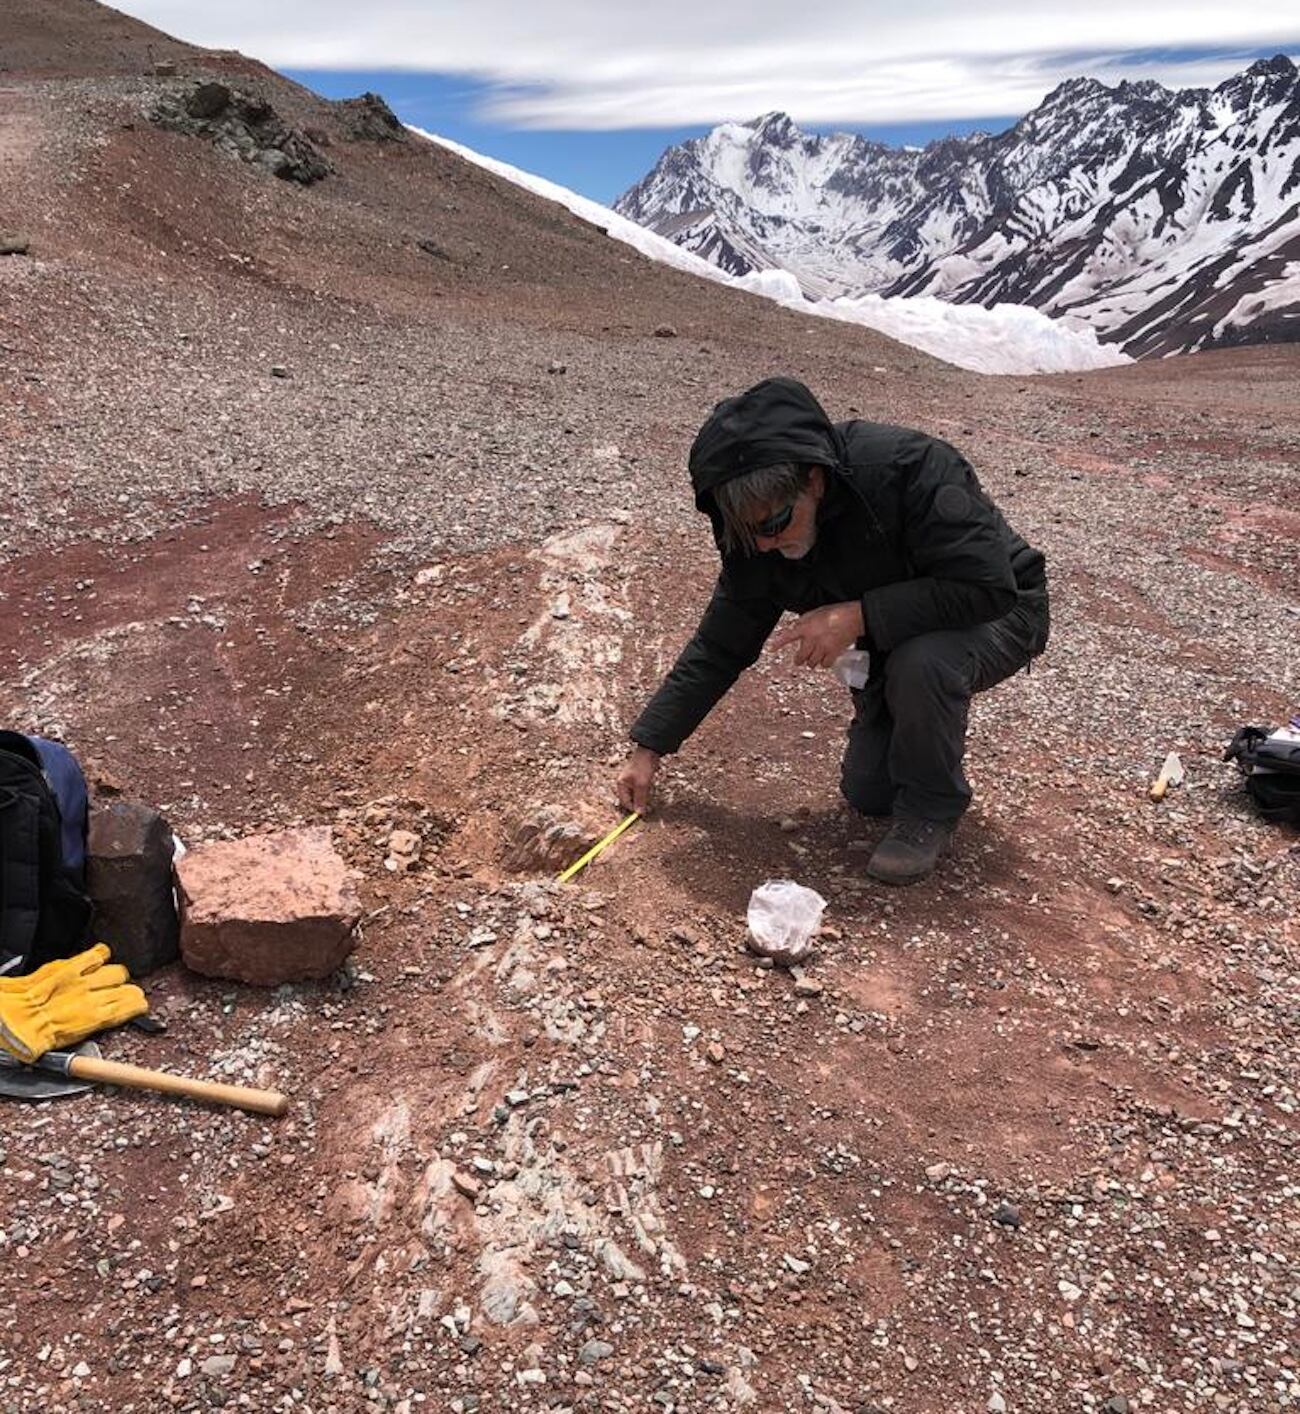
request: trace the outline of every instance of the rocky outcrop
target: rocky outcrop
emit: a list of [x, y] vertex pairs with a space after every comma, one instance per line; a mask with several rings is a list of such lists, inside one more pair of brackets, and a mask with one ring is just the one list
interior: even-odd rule
[[335, 107], [347, 137], [352, 141], [401, 142], [406, 141], [406, 129], [382, 97], [374, 92], [367, 92], [354, 99], [341, 100]]
[[353, 875], [334, 848], [330, 828], [319, 826], [197, 846], [176, 863], [182, 906], [181, 951], [186, 965], [203, 974], [267, 986], [327, 976], [341, 965], [354, 946], [353, 931], [361, 913]]
[[505, 854], [505, 867], [516, 872], [557, 873], [573, 863], [608, 831], [610, 823], [587, 808], [577, 812], [554, 805], [545, 805], [528, 811], [517, 820], [511, 830]]
[[218, 82], [203, 82], [184, 95], [169, 95], [154, 108], [151, 117], [159, 126], [189, 135], [208, 138], [221, 151], [260, 167], [282, 179], [308, 185], [326, 177], [333, 169], [316, 144], [303, 132], [286, 124], [268, 101]]

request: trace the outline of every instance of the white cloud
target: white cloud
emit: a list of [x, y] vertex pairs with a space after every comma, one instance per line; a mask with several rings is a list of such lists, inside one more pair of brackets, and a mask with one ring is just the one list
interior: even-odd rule
[[[1172, 87], [1213, 85], [1244, 66], [1240, 54], [1260, 48], [1300, 51], [1300, 9], [1295, 0], [1254, 0], [1249, 4], [1199, 0], [996, 0], [975, 7], [966, 0], [912, 0], [904, 7], [871, 0], [750, 1], [659, 0], [655, 5], [622, 6], [603, 0], [479, 0], [474, 6], [426, 0], [283, 0], [273, 5], [261, 0], [118, 0], [119, 8], [194, 43], [239, 49], [278, 67], [423, 70], [469, 74], [494, 86], [484, 117], [516, 126], [579, 129], [707, 124], [784, 108], [801, 123], [859, 125], [1027, 112], [1059, 81], [1086, 72], [1107, 82], [1152, 77]], [[1171, 46], [1218, 57], [1154, 61], [1140, 53]]]

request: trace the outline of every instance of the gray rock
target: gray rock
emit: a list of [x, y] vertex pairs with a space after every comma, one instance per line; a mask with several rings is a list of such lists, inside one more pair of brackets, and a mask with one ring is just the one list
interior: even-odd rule
[[516, 1315], [519, 1309], [521, 1296], [517, 1286], [508, 1280], [500, 1280], [485, 1286], [482, 1296], [482, 1308], [488, 1320], [496, 1324], [508, 1324]]
[[212, 1378], [222, 1378], [233, 1372], [238, 1358], [234, 1355], [224, 1354], [211, 1356], [202, 1361], [200, 1367], [203, 1374]]
[[1015, 1229], [1020, 1229], [1022, 1222], [1020, 1211], [1016, 1206], [1004, 1200], [1000, 1202], [993, 1215], [993, 1221], [1001, 1225]]
[[341, 101], [335, 106], [348, 138], [355, 141], [401, 142], [406, 140], [406, 129], [382, 97], [374, 92], [365, 92], [360, 97]]
[[29, 242], [26, 237], [12, 233], [0, 233], [0, 256], [9, 255], [23, 255], [29, 252]]
[[592, 1365], [612, 1357], [614, 1353], [614, 1347], [608, 1342], [593, 1338], [584, 1343], [579, 1352], [578, 1358], [583, 1364]]
[[221, 150], [255, 164], [281, 178], [306, 185], [323, 179], [333, 168], [305, 132], [289, 127], [266, 100], [216, 82], [197, 85], [184, 99], [167, 96], [152, 110], [152, 120], [166, 128], [190, 135], [207, 137]]
[[109, 946], [115, 961], [125, 965], [132, 976], [143, 976], [173, 961], [179, 955], [179, 923], [173, 890], [172, 863], [174, 840], [170, 826], [158, 812], [142, 804], [126, 801], [114, 801], [92, 807], [89, 817], [87, 851], [87, 888], [95, 907], [95, 937]]
[[216, 82], [207, 82], [199, 85], [185, 100], [185, 109], [190, 117], [201, 120], [211, 120], [225, 111], [231, 103], [232, 92], [226, 85]]
[[286, 173], [293, 161], [283, 150], [276, 148], [267, 148], [257, 152], [254, 160], [274, 175], [278, 176]]

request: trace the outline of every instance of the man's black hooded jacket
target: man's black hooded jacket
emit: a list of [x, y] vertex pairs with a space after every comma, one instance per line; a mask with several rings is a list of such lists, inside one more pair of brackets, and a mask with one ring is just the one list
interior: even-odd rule
[[[859, 420], [832, 424], [810, 390], [791, 378], [773, 378], [718, 404], [691, 446], [689, 467], [698, 508], [710, 516], [722, 559], [721, 575], [698, 629], [631, 730], [633, 740], [661, 754], [676, 751], [743, 671], [755, 661], [783, 611], [804, 612], [833, 603], [861, 600], [866, 631], [859, 644], [880, 655], [920, 633], [976, 626], [1010, 612], [1021, 595], [1046, 593], [1044, 557], [1013, 531], [981, 488], [968, 462], [950, 445], [917, 431]], [[775, 551], [749, 555], [725, 552], [721, 517], [713, 497], [714, 488], [733, 478], [783, 461], [826, 468], [826, 490], [818, 510], [817, 543], [803, 560], [788, 560]]]

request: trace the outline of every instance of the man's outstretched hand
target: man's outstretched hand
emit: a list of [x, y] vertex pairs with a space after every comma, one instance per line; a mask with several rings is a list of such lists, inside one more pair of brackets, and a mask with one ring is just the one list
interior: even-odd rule
[[638, 744], [622, 767], [616, 779], [617, 798], [624, 809], [645, 815], [653, 801], [653, 781], [661, 760], [660, 754]]
[[771, 648], [779, 650], [791, 644], [798, 644], [793, 662], [797, 666], [830, 667], [865, 631], [862, 607], [859, 601], [848, 601], [822, 607], [800, 616], [795, 623], [773, 635], [770, 641]]

